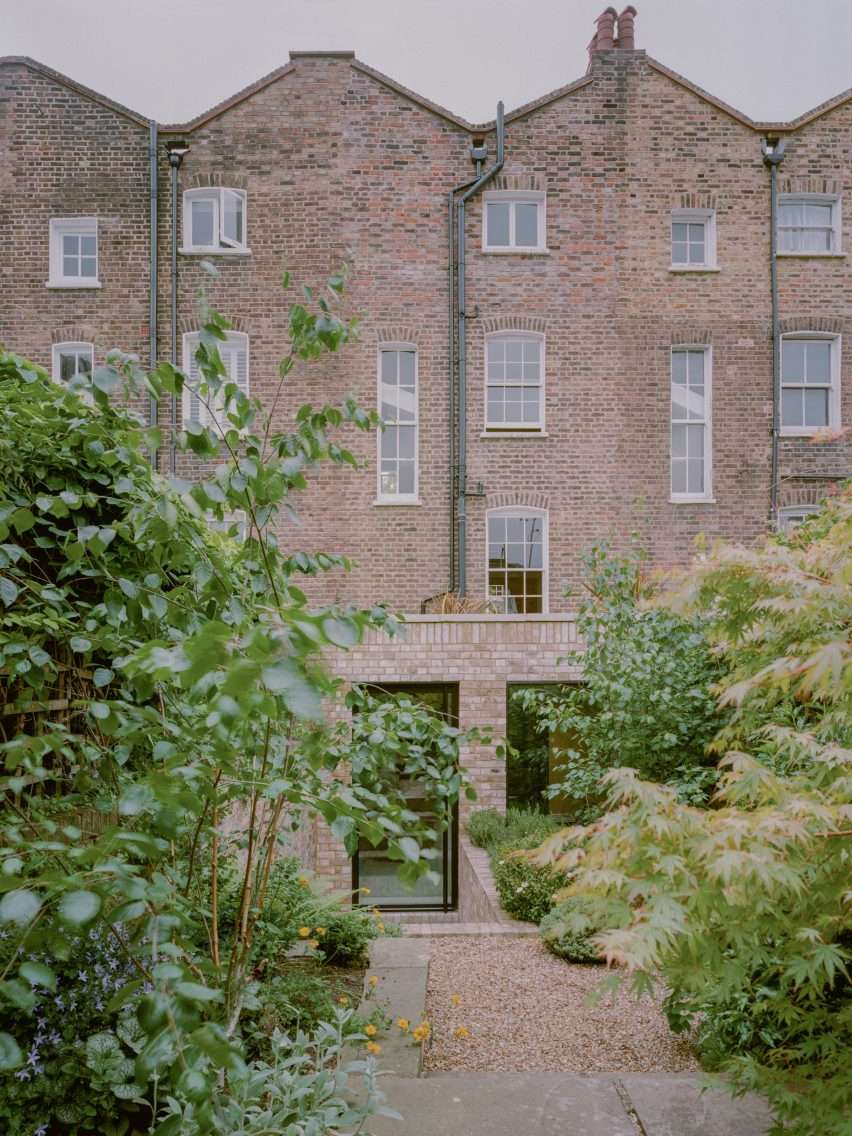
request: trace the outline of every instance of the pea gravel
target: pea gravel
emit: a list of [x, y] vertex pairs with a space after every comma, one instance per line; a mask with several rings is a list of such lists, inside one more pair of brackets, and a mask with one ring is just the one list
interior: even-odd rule
[[[537, 937], [482, 936], [432, 939], [426, 1009], [432, 1032], [424, 1054], [425, 1068], [432, 1071], [688, 1072], [700, 1069], [687, 1040], [670, 1032], [657, 1000], [645, 996], [639, 1001], [626, 990], [607, 997], [593, 1007], [586, 1004], [587, 995], [608, 975], [604, 966], [569, 964], [551, 955]], [[459, 1026], [469, 1031], [468, 1037], [454, 1037]]]

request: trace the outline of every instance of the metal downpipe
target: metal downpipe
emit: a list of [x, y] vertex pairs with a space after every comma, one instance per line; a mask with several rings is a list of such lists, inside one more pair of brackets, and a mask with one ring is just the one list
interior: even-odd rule
[[466, 450], [467, 428], [466, 353], [466, 292], [465, 281], [466, 251], [465, 226], [465, 204], [502, 169], [504, 162], [504, 107], [502, 101], [498, 103], [495, 127], [496, 137], [496, 159], [494, 164], [457, 201], [458, 283], [456, 298], [456, 317], [458, 324], [458, 383], [457, 398], [458, 436], [457, 447], [458, 477], [456, 507], [456, 542], [458, 557], [458, 593], [463, 598], [466, 593]]
[[772, 338], [772, 403], [770, 501], [770, 522], [773, 528], [777, 527], [778, 517], [780, 425], [781, 417], [781, 347], [777, 260], [777, 169], [784, 157], [785, 145], [783, 140], [771, 143], [765, 138], [762, 143], [763, 158], [770, 171], [770, 279]]
[[[149, 172], [150, 194], [150, 266], [149, 275], [150, 285], [149, 308], [149, 364], [152, 371], [156, 369], [158, 352], [157, 302], [158, 296], [158, 127], [156, 121], [149, 120]], [[152, 427], [157, 426], [159, 415], [158, 400], [152, 395], [150, 401], [149, 421]], [[154, 447], [152, 451], [152, 463], [155, 469], [159, 466], [159, 448]]]
[[[185, 143], [178, 142], [169, 146], [168, 153], [171, 172], [171, 240], [170, 321], [170, 360], [173, 367], [178, 368], [177, 305], [178, 240], [178, 173], [184, 154], [189, 150]], [[176, 394], [171, 395], [171, 419], [170, 471], [173, 476], [176, 472], [177, 458], [178, 399]]]

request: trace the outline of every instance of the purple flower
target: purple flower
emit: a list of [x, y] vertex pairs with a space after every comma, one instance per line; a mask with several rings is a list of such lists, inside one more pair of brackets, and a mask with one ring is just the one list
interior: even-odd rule
[[48, 1130], [48, 1126], [49, 1125], [45, 1124], [38, 1127], [33, 1134], [33, 1136], [46, 1136]]
[[17, 1071], [15, 1074], [16, 1079], [23, 1081], [27, 1081], [31, 1079], [32, 1073], [29, 1067], [25, 1066]]

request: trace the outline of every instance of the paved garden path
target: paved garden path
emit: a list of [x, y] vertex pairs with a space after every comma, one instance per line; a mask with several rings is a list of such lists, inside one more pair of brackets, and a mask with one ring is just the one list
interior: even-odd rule
[[696, 1076], [688, 1074], [653, 1074], [590, 1075], [555, 1073], [441, 1073], [418, 1078], [385, 1077], [382, 1086], [390, 1105], [404, 1116], [402, 1122], [376, 1117], [366, 1127], [371, 1136], [765, 1136], [770, 1123], [764, 1104], [755, 1098], [733, 1101], [726, 1093], [700, 1093]]
[[[621, 1072], [569, 1072], [564, 1064], [544, 1073], [529, 1065], [492, 1071], [478, 1060], [463, 1071], [423, 1071], [421, 1048], [393, 1026], [382, 1040], [381, 1085], [390, 1106], [403, 1115], [402, 1121], [373, 1117], [364, 1130], [372, 1136], [766, 1136], [770, 1119], [764, 1103], [756, 1097], [734, 1100], [722, 1091], [701, 1092], [701, 1074], [671, 1071], [673, 1054], [665, 1048], [664, 1039], [652, 1031], [645, 1035], [649, 1047], [662, 1046], [641, 1068], [669, 1071], [644, 1072], [626, 1071], [629, 1065], [615, 1065]], [[403, 1017], [417, 1023], [425, 1013], [430, 959], [452, 961], [462, 948], [461, 939], [451, 949], [439, 939], [378, 939], [371, 956], [368, 1013], [377, 998], [392, 1019]], [[505, 1011], [523, 1016], [522, 988], [509, 995]], [[472, 970], [483, 966], [481, 945], [470, 953]], [[495, 999], [507, 998], [496, 973], [492, 974]], [[510, 947], [503, 937], [491, 948], [500, 954]], [[499, 1046], [494, 1051], [495, 1067], [506, 1057]], [[584, 1069], [601, 1068], [592, 1061], [576, 1065]], [[535, 945], [526, 940], [525, 950], [533, 953]], [[442, 1030], [456, 1023], [436, 1023]], [[621, 1060], [635, 1056], [621, 1052]], [[608, 1055], [618, 1060], [618, 1049]]]

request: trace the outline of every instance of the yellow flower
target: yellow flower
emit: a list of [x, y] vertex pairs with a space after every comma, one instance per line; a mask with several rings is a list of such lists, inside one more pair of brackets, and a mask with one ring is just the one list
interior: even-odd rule
[[461, 997], [457, 994], [452, 995], [450, 1000], [452, 1005], [457, 1006], [461, 1004]]
[[401, 1017], [397, 1019], [396, 1024], [401, 1031], [407, 1032], [410, 1026], [409, 1020]]
[[318, 940], [314, 939], [309, 939], [311, 940], [307, 940], [307, 946], [312, 949], [318, 948], [319, 944]]
[[385, 930], [385, 926], [383, 922], [378, 922], [377, 925], [377, 929], [381, 935], [382, 934], [383, 934]]
[[368, 978], [368, 983], [370, 987], [374, 988], [378, 985], [379, 981], [378, 976], [373, 975]]
[[454, 1032], [454, 1037], [461, 1039], [466, 1039], [469, 1035], [469, 1030], [463, 1026], [459, 1026]]
[[359, 889], [361, 890], [360, 891], [363, 895], [367, 895], [371, 894], [371, 889], [367, 887], [363, 887]]
[[374, 1037], [378, 1031], [376, 1026], [372, 1023], [365, 1026], [365, 1034], [369, 1037]]
[[300, 927], [298, 932], [300, 937], [304, 938], [308, 938], [311, 933], [311, 928], [306, 926]]
[[381, 1045], [375, 1042], [369, 1041], [366, 1045], [368, 1052], [374, 1055], [378, 1055], [381, 1051]]
[[326, 929], [323, 927], [315, 927], [315, 935], [322, 936], [326, 933]]
[[421, 1042], [425, 1040], [430, 1035], [430, 1026], [428, 1022], [424, 1020], [412, 1032], [412, 1036], [416, 1041]]
[[308, 889], [310, 886], [310, 881], [305, 877], [303, 876], [298, 878], [298, 884], [303, 888]]
[[371, 914], [378, 918], [381, 914], [381, 910], [377, 907], [373, 907], [371, 910]]
[[343, 1006], [349, 1006], [349, 998], [345, 995], [343, 995], [338, 998], [338, 1003]]

